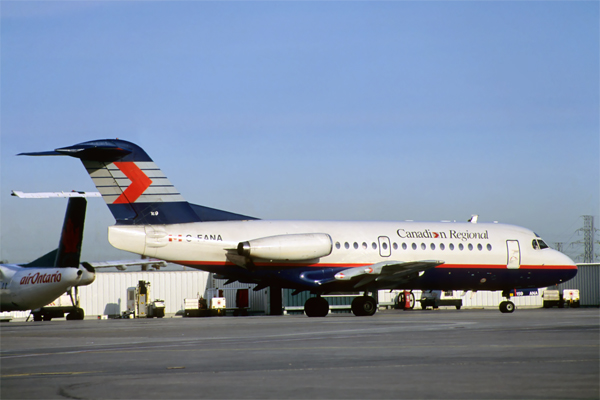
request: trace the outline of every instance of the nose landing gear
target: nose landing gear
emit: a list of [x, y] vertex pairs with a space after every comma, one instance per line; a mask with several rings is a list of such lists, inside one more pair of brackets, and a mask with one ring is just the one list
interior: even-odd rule
[[[505, 301], [502, 301], [499, 306], [499, 310], [503, 313], [513, 313], [516, 308], [514, 303], [509, 300]], [[502, 296], [508, 299], [510, 299], [510, 292], [509, 290], [505, 290], [502, 292]]]
[[514, 304], [510, 301], [504, 301], [500, 303], [499, 308], [502, 313], [510, 313], [514, 312], [515, 308], [516, 308]]

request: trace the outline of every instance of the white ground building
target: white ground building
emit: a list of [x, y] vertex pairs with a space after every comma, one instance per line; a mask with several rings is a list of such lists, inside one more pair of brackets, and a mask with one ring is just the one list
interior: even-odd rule
[[[268, 288], [255, 292], [252, 289], [254, 285], [236, 283], [225, 286], [224, 281], [215, 279], [208, 272], [200, 271], [139, 271], [137, 272], [113, 272], [97, 273], [95, 283], [79, 288], [80, 304], [84, 310], [87, 318], [105, 315], [114, 316], [121, 315], [127, 308], [127, 289], [135, 286], [142, 280], [150, 283], [150, 301], [158, 299], [165, 301], [165, 312], [167, 316], [181, 314], [184, 308], [184, 298], [215, 297], [221, 292], [222, 296], [226, 298], [228, 307], [235, 307], [236, 289], [249, 289], [249, 305], [251, 313], [258, 314], [265, 313], [269, 308], [269, 301]], [[500, 292], [481, 291], [460, 293], [464, 308], [496, 308], [503, 299]], [[542, 307], [541, 290], [539, 295], [513, 298], [513, 302], [519, 307]], [[399, 291], [380, 290], [379, 295], [379, 305], [388, 305], [392, 304]], [[1, 313], [0, 316], [10, 316], [14, 318], [27, 318], [29, 311]], [[420, 299], [420, 291], [414, 291], [415, 299]], [[284, 295], [284, 309], [286, 307]]]

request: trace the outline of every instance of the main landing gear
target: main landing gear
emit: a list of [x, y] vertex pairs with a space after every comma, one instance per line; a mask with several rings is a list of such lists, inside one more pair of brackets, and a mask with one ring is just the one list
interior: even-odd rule
[[[351, 310], [355, 316], [371, 316], [375, 314], [377, 310], [377, 301], [366, 292], [365, 295], [355, 297], [351, 304]], [[326, 299], [317, 294], [317, 297], [311, 297], [305, 302], [304, 309], [306, 316], [311, 317], [325, 317], [329, 312], [329, 304]]]
[[[503, 313], [513, 313], [516, 308], [514, 303], [508, 300], [506, 301], [502, 301], [499, 306], [499, 310]], [[506, 290], [502, 292], [502, 296], [508, 299], [510, 299], [510, 295], [508, 290]]]
[[365, 295], [354, 298], [351, 304], [351, 310], [355, 316], [371, 316], [375, 314], [377, 310], [377, 304], [376, 300], [372, 297], [368, 295], [368, 292], [365, 292]]
[[309, 317], [325, 317], [329, 312], [329, 304], [327, 300], [318, 295], [317, 297], [313, 297], [308, 299], [305, 303], [304, 308], [305, 314]]
[[356, 297], [352, 301], [352, 313], [358, 317], [369, 317], [377, 312], [377, 301], [373, 297], [369, 296], [369, 292], [365, 291], [364, 296], [360, 296]]

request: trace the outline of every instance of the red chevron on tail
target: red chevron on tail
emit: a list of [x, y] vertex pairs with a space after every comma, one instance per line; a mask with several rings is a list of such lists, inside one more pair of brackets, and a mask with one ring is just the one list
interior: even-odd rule
[[115, 165], [130, 179], [131, 183], [127, 188], [113, 203], [114, 204], [134, 203], [146, 190], [152, 183], [152, 180], [133, 162], [114, 162]]

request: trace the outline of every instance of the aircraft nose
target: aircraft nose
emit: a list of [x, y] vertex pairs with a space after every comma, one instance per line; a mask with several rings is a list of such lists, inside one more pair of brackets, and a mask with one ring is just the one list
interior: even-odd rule
[[575, 269], [577, 269], [577, 267], [574, 261], [568, 256], [561, 252], [558, 252], [557, 250], [557, 252], [561, 258], [562, 263], [567, 266], [572, 267]]
[[575, 277], [578, 271], [577, 265], [575, 263], [571, 258], [564, 254], [558, 251], [555, 251], [554, 260], [555, 264], [560, 266], [562, 273], [562, 277], [561, 282], [565, 282]]

